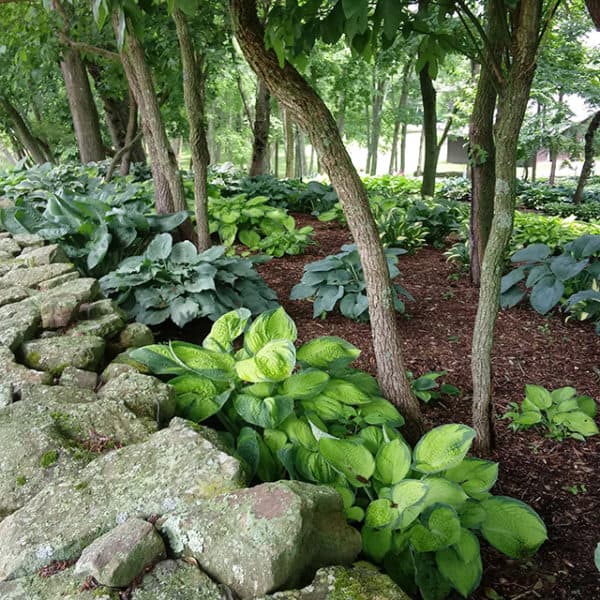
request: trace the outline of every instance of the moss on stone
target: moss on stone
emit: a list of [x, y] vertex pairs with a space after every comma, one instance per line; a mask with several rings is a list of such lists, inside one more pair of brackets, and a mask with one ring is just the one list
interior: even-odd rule
[[58, 459], [58, 451], [54, 449], [47, 452], [43, 454], [40, 458], [40, 466], [43, 468], [48, 468], [56, 463]]
[[26, 481], [27, 481], [25, 476], [21, 475], [20, 475], [16, 477], [16, 483], [18, 486], [22, 486], [25, 485]]

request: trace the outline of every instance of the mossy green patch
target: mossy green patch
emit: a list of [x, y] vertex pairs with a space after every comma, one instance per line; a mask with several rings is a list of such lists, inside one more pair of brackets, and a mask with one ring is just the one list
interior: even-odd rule
[[57, 450], [50, 450], [42, 455], [40, 458], [40, 466], [43, 468], [48, 468], [56, 463], [58, 459], [59, 454]]
[[18, 486], [22, 486], [25, 485], [26, 481], [27, 481], [25, 476], [21, 475], [16, 477], [16, 483]]

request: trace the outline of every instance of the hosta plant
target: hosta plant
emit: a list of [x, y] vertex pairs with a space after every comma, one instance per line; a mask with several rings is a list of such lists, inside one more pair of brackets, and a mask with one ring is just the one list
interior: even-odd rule
[[[339, 310], [344, 316], [357, 321], [365, 321], [369, 319], [365, 280], [358, 252], [354, 244], [342, 246], [342, 252], [308, 264], [304, 268], [304, 273], [300, 283], [294, 286], [291, 292], [290, 299], [296, 300], [309, 298], [313, 300], [313, 318], [322, 317], [333, 310], [339, 302]], [[386, 255], [391, 279], [400, 275], [397, 265], [397, 256], [407, 252], [401, 249], [386, 249]], [[396, 292], [394, 299], [396, 309], [402, 313], [405, 308], [403, 298], [414, 300], [409, 292], [398, 284], [393, 284]]]
[[598, 282], [600, 278], [600, 235], [584, 235], [565, 245], [563, 253], [553, 256], [551, 248], [544, 244], [533, 244], [518, 251], [511, 257], [511, 262], [519, 265], [502, 278], [501, 287], [501, 302], [503, 307], [509, 308], [515, 305], [528, 295], [532, 307], [541, 314], [545, 314], [562, 302], [566, 310], [570, 312], [579, 320], [590, 319], [596, 320], [600, 314], [600, 294], [598, 290]]
[[460, 395], [460, 390], [454, 385], [439, 382], [438, 379], [446, 375], [448, 371], [429, 372], [415, 379], [412, 371], [406, 371], [411, 383], [411, 387], [416, 397], [420, 400], [426, 403], [438, 400], [445, 396], [454, 397]]
[[215, 320], [230, 310], [245, 305], [254, 315], [276, 306], [276, 294], [265, 283], [252, 265], [261, 258], [246, 259], [234, 256], [225, 256], [225, 248], [217, 245], [199, 254], [191, 242], [186, 241], [173, 244], [170, 234], [162, 234], [155, 237], [143, 254], [126, 259], [113, 271], [99, 280], [104, 293], [115, 297], [117, 302], [136, 320], [151, 325], [156, 325], [170, 319], [180, 328], [195, 318], [206, 317]]
[[587, 437], [598, 434], [598, 428], [594, 420], [597, 409], [596, 402], [590, 396], [578, 395], [575, 389], [571, 387], [563, 387], [550, 392], [542, 386], [527, 384], [525, 390], [525, 397], [520, 405], [516, 403], [511, 403], [511, 410], [505, 413], [504, 418], [511, 420], [510, 427], [515, 431], [538, 426], [547, 430], [547, 437], [561, 440], [569, 437], [583, 441]]
[[[419, 590], [424, 600], [440, 600], [455, 590], [466, 598], [479, 584], [482, 572], [479, 537], [512, 558], [531, 556], [547, 538], [546, 529], [540, 517], [529, 506], [513, 498], [490, 494], [498, 473], [497, 463], [466, 456], [476, 432], [461, 424], [442, 425], [425, 434], [413, 449], [407, 444], [397, 429], [404, 423], [401, 415], [381, 394], [375, 378], [349, 366], [359, 355], [358, 349], [338, 337], [315, 338], [296, 349], [297, 327], [281, 308], [262, 314], [248, 327], [250, 312], [241, 308], [218, 319], [201, 347], [177, 342], [166, 345], [154, 345], [132, 351], [132, 358], [148, 366], [157, 375], [167, 377], [176, 390], [178, 414], [199, 422], [212, 417], [220, 421], [257, 480], [268, 481], [286, 477], [334, 487], [342, 496], [347, 518], [362, 529], [363, 553], [373, 561], [382, 564], [411, 596]], [[239, 351], [235, 340], [243, 334], [243, 342]]]

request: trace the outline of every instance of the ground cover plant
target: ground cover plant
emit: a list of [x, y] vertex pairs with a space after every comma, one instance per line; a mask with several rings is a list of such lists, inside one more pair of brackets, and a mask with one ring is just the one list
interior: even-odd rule
[[[344, 245], [339, 253], [305, 265], [302, 280], [292, 290], [290, 296], [291, 300], [311, 299], [313, 303], [313, 318], [323, 318], [339, 304], [339, 310], [344, 316], [357, 321], [367, 321], [369, 317], [364, 275], [361, 262], [355, 245]], [[401, 275], [397, 267], [398, 257], [407, 251], [398, 248], [386, 250], [388, 269], [392, 280]], [[393, 299], [397, 311], [401, 313], [405, 311], [404, 299], [413, 300], [412, 295], [397, 282], [394, 286], [396, 294]]]
[[265, 259], [260, 257], [246, 258], [226, 255], [226, 247], [216, 246], [199, 253], [191, 242], [186, 241], [173, 243], [171, 235], [165, 233], [155, 237], [142, 255], [130, 257], [121, 262], [117, 269], [109, 273], [100, 280], [103, 291], [114, 298], [130, 317], [149, 325], [157, 325], [169, 319], [181, 328], [194, 319], [204, 317], [215, 320], [228, 311], [243, 305], [249, 308], [252, 314], [258, 314], [276, 305], [276, 295], [255, 271], [254, 264]]
[[[177, 342], [140, 348], [130, 354], [157, 375], [168, 377], [177, 392], [177, 409], [181, 415], [201, 423], [212, 416], [218, 418], [255, 477], [264, 482], [284, 476], [332, 486], [341, 493], [349, 521], [362, 525], [363, 552], [369, 559], [381, 564], [412, 595], [418, 590], [425, 600], [442, 599], [455, 590], [465, 597], [478, 587], [483, 571], [478, 536], [511, 558], [532, 556], [547, 537], [545, 525], [535, 511], [518, 499], [490, 494], [498, 475], [497, 463], [467, 456], [475, 433], [468, 425], [444, 424], [427, 432], [412, 449], [397, 430], [405, 422], [394, 406], [381, 397], [376, 379], [349, 366], [361, 354], [357, 348], [340, 338], [329, 336], [312, 339], [296, 349], [297, 329], [292, 319], [281, 308], [261, 314], [249, 327], [250, 311], [241, 308], [221, 316], [201, 346]], [[235, 352], [235, 340], [243, 334], [243, 346]]]

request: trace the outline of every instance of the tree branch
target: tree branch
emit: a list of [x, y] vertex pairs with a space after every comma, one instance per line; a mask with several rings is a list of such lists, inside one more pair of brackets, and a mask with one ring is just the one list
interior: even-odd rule
[[107, 170], [104, 180], [105, 183], [110, 180], [115, 169], [117, 164], [125, 153], [129, 151], [141, 138], [143, 133], [141, 129], [135, 137], [117, 151], [112, 159], [110, 164]]

